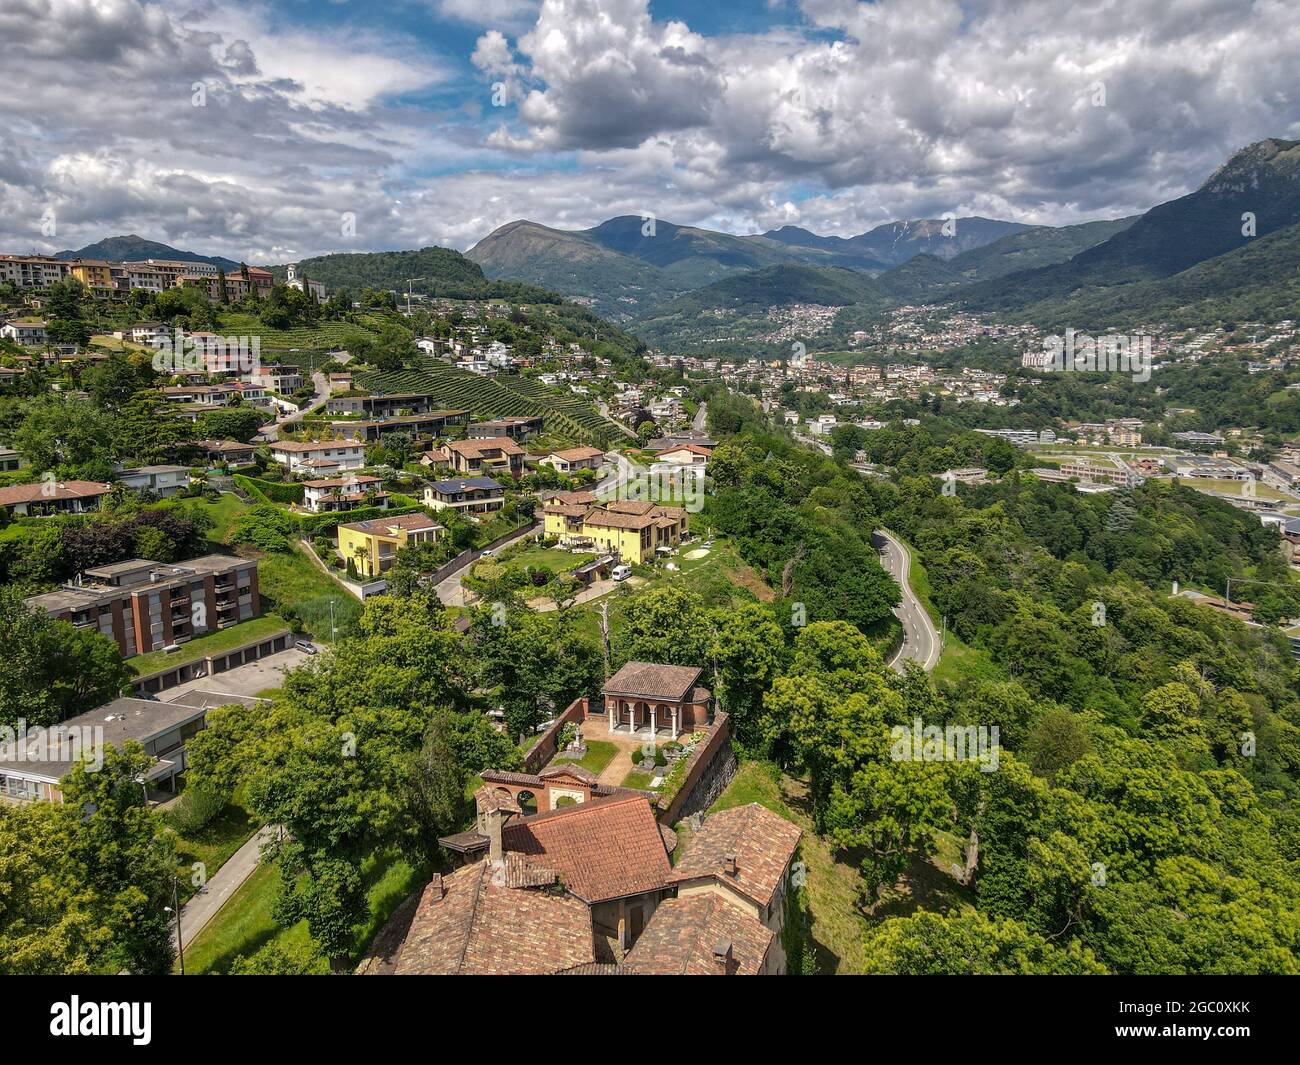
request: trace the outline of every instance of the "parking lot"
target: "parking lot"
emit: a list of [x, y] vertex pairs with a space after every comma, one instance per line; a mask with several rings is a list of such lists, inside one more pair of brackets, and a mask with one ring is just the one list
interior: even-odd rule
[[159, 698], [165, 701], [173, 701], [181, 695], [194, 690], [214, 691], [228, 694], [253, 696], [266, 689], [282, 685], [284, 673], [312, 657], [294, 647], [283, 651], [211, 676], [195, 679], [159, 693]]

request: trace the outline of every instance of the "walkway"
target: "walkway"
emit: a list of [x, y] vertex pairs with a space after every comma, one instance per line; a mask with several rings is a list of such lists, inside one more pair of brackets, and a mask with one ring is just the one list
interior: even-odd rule
[[276, 828], [264, 826], [225, 862], [212, 877], [181, 909], [182, 944], [187, 948], [219, 910], [244, 883], [257, 867], [262, 844], [275, 837]]

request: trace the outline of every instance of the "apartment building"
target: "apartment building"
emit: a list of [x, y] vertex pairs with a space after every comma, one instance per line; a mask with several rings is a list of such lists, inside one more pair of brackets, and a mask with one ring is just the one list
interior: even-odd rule
[[327, 401], [326, 409], [329, 414], [340, 414], [373, 419], [385, 419], [401, 415], [426, 413], [436, 409], [433, 397], [426, 393], [392, 393], [384, 395], [353, 396], [332, 398]]
[[1144, 478], [1127, 466], [1098, 465], [1085, 461], [1072, 463], [1063, 463], [1060, 468], [1061, 475], [1066, 479], [1076, 478], [1084, 484], [1111, 484], [1119, 487], [1132, 488], [1143, 482]]
[[123, 658], [178, 644], [212, 631], [221, 630], [261, 614], [256, 561], [214, 554], [174, 564], [138, 559], [87, 569], [79, 582], [66, 584], [57, 590], [28, 598], [26, 604], [82, 629], [93, 628], [115, 641]]
[[69, 272], [71, 277], [85, 286], [93, 295], [100, 296], [110, 295], [116, 292], [117, 287], [111, 264], [105, 260], [77, 259], [71, 262]]
[[43, 289], [68, 277], [70, 273], [70, 265], [67, 261], [41, 256], [0, 255], [0, 284], [8, 282], [21, 289]]

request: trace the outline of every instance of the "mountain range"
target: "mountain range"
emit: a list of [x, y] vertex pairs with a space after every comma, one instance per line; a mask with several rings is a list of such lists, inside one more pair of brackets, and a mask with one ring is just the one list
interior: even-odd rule
[[855, 269], [871, 277], [920, 253], [948, 259], [1029, 227], [1022, 224], [977, 217], [888, 223], [851, 238], [822, 236], [791, 225], [759, 235], [738, 235], [633, 216], [619, 216], [587, 230], [559, 230], [521, 219], [498, 228], [465, 253], [490, 277], [529, 281], [587, 303], [606, 316], [625, 320], [642, 317], [681, 294], [746, 271], [786, 264]]
[[[299, 261], [303, 273], [332, 289], [403, 288], [407, 278], [420, 277], [417, 291], [462, 298], [493, 297], [547, 303], [568, 296], [652, 343], [674, 350], [770, 344], [782, 333], [779, 309], [798, 304], [826, 307], [835, 319], [817, 344], [838, 343], [880, 313], [901, 304], [953, 304], [968, 310], [1053, 328], [1099, 329], [1163, 321], [1183, 326], [1296, 316], [1300, 287], [1300, 142], [1269, 138], [1235, 152], [1198, 189], [1135, 216], [1060, 227], [1035, 226], [975, 217], [959, 219], [945, 232], [943, 221], [894, 222], [851, 238], [824, 236], [791, 226], [748, 237], [625, 215], [584, 231], [565, 231], [522, 220], [497, 228], [464, 255], [446, 248], [326, 255]], [[238, 264], [130, 235], [109, 238], [59, 257], [122, 259], [164, 258], [211, 262], [232, 271]]]
[[707, 343], [714, 350], [748, 350], [779, 335], [777, 307], [816, 302], [843, 310], [816, 332], [815, 346], [844, 345], [853, 330], [866, 327], [882, 310], [898, 305], [951, 303], [968, 310], [1058, 330], [1068, 326], [1096, 330], [1167, 323], [1184, 329], [1233, 320], [1273, 321], [1294, 316], [1300, 296], [1300, 142], [1272, 138], [1238, 150], [1196, 190], [1137, 216], [1071, 226], [1022, 228], [946, 259], [922, 252], [875, 276], [860, 275], [856, 299], [844, 301], [845, 284], [821, 267], [804, 268], [823, 278], [787, 272], [782, 286], [767, 269], [745, 273], [677, 297], [643, 315], [631, 328], [650, 343], [677, 349]]

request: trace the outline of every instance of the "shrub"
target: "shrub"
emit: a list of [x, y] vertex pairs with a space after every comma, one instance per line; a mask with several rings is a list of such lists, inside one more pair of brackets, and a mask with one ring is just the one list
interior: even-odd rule
[[194, 836], [208, 826], [227, 806], [227, 796], [210, 789], [196, 786], [186, 790], [166, 814], [166, 820], [170, 827], [180, 835], [188, 837]]

